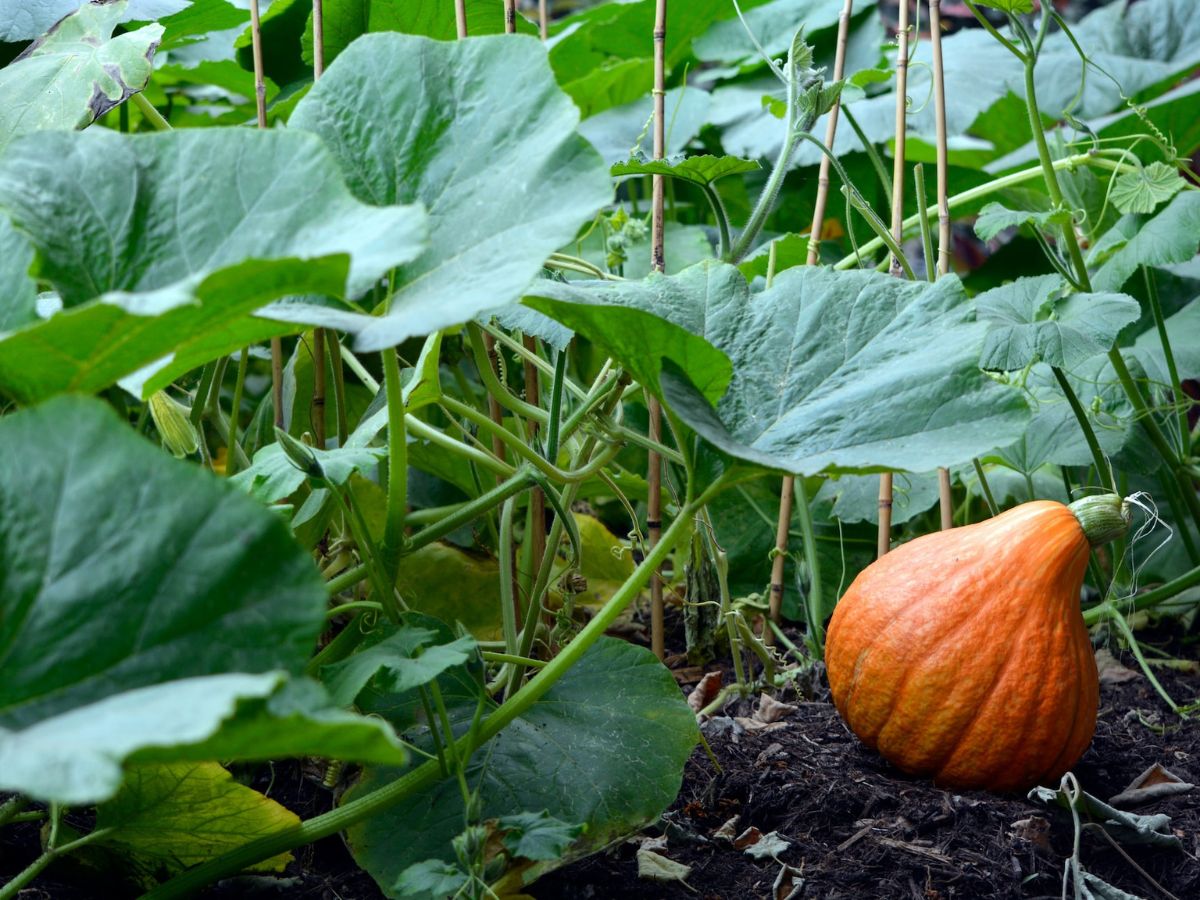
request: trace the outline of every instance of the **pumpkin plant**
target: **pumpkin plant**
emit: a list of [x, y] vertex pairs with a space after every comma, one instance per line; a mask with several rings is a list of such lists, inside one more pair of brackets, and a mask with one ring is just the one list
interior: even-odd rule
[[[1195, 93], [1170, 86], [1198, 60], [1147, 25], [1169, 8], [1187, 34], [1200, 34], [1200, 8], [1180, 0], [1148, 0], [1071, 25], [1008, 3], [1011, 37], [988, 25], [945, 38], [945, 121], [967, 139], [950, 154], [941, 209], [974, 225], [993, 262], [923, 280], [913, 250], [926, 216], [882, 177], [896, 109], [915, 139], [942, 127], [885, 83], [896, 63], [874, 2], [598, 2], [537, 29], [501, 0], [269, 4], [260, 19], [228, 0], [69, 0], [0, 20], [0, 328], [0, 734], [0, 827], [44, 825], [43, 852], [0, 891], [7, 900], [65, 855], [117, 867], [151, 898], [184, 897], [239, 871], [277, 872], [300, 846], [338, 833], [388, 897], [513, 894], [548, 870], [651, 823], [673, 800], [699, 732], [672, 676], [648, 649], [605, 635], [616, 624], [636, 633], [654, 573], [684, 621], [692, 654], [729, 653], [736, 676], [723, 699], [783, 688], [815, 668], [830, 613], [829, 677], [847, 720], [903, 767], [951, 783], [1014, 788], [1067, 768], [1085, 745], [1096, 697], [1088, 643], [1113, 629], [1138, 653], [1127, 611], [1195, 608], [1182, 592], [1200, 582], [1195, 411], [1185, 392], [1198, 375], [1200, 192], [1179, 174], [1199, 143]], [[229, 775], [293, 756], [321, 772], [323, 807], [304, 820]], [[1114, 495], [1064, 503], [1096, 489], [1157, 492], [1178, 539], [1148, 563]], [[804, 550], [777, 560], [789, 584], [779, 623], [764, 614], [781, 482], [796, 494], [778, 532]], [[892, 552], [843, 590], [874, 554], [879, 472], [895, 473]], [[830, 179], [845, 192], [817, 236], [804, 233]], [[928, 537], [940, 469], [951, 530]], [[1079, 66], [1122, 71], [1122, 91], [1099, 89]], [[1030, 701], [1009, 733], [1002, 692]], [[178, 848], [210, 821], [231, 822], [231, 831]], [[1045, 136], [1042, 107], [1079, 130]], [[913, 97], [925, 86], [918, 41], [908, 80]], [[822, 129], [839, 101], [852, 128]], [[1131, 599], [1134, 570], [1159, 587]], [[1111, 557], [1087, 556], [1101, 539], [1115, 539]], [[639, 150], [655, 117], [653, 161]], [[894, 692], [895, 665], [917, 691]]]

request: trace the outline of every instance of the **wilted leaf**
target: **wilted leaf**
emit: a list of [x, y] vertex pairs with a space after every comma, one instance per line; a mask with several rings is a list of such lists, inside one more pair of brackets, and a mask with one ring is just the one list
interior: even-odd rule
[[[161, 880], [267, 834], [300, 825], [299, 816], [256, 791], [234, 781], [228, 771], [215, 762], [132, 765], [120, 792], [97, 809], [96, 828], [111, 831], [93, 845], [119, 852], [124, 872], [144, 887], [152, 887]], [[287, 852], [253, 865], [252, 871], [282, 871], [293, 855]]]
[[1108, 800], [1111, 806], [1125, 808], [1139, 806], [1168, 797], [1190, 792], [1195, 786], [1184, 781], [1158, 763], [1154, 763], [1129, 783], [1126, 789]]
[[[18, 136], [41, 130], [81, 129], [144, 88], [153, 70], [153, 54], [164, 31], [161, 25], [150, 25], [112, 38], [112, 33], [127, 12], [125, 0], [112, 3], [89, 3], [57, 24], [50, 33], [34, 42], [15, 60], [0, 71], [0, 149], [0, 153]], [[4, 27], [5, 15], [0, 15], [0, 28]]]
[[684, 882], [692, 871], [691, 867], [671, 860], [666, 857], [645, 848], [640, 848], [636, 854], [638, 878], [659, 882]]

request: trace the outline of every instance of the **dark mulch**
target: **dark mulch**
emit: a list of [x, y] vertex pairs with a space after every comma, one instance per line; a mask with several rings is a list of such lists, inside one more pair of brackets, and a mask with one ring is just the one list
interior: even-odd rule
[[[737, 832], [754, 825], [764, 834], [775, 830], [791, 845], [777, 859], [802, 871], [804, 898], [911, 898], [919, 900], [1059, 897], [1064, 860], [1071, 852], [1073, 829], [1068, 817], [1020, 797], [1003, 797], [981, 792], [953, 793], [901, 774], [859, 743], [846, 729], [827, 700], [799, 701], [797, 711], [770, 732], [731, 734], [725, 719], [704, 728], [722, 771], [699, 749], [689, 762], [681, 795], [666, 815], [668, 843], [663, 855], [693, 867], [687, 886], [639, 882], [633, 842], [543, 878], [531, 891], [540, 900], [567, 898], [726, 900], [770, 897], [780, 862], [755, 860], [712, 835], [730, 818], [738, 815]], [[1104, 800], [1117, 793], [1153, 762], [1194, 783], [1200, 779], [1200, 727], [1173, 717], [1142, 678], [1132, 682], [1104, 686], [1096, 739], [1075, 772], [1084, 789]], [[1186, 852], [1127, 847], [1130, 857], [1179, 900], [1200, 896], [1200, 790], [1137, 811], [1168, 814]], [[1102, 839], [1085, 834], [1080, 852], [1084, 868], [1125, 891], [1147, 898], [1164, 897], [1126, 860]], [[1178, 703], [1200, 694], [1200, 679], [1169, 674], [1162, 678]]]
[[[687, 886], [638, 880], [633, 841], [544, 877], [528, 891], [539, 900], [740, 900], [769, 898], [782, 861], [803, 873], [802, 898], [910, 898], [918, 900], [1060, 897], [1063, 862], [1071, 850], [1073, 830], [1069, 818], [1020, 797], [948, 792], [898, 773], [849, 735], [819, 687], [810, 700], [791, 698], [798, 710], [767, 730], [756, 732], [734, 727], [737, 715], [750, 715], [750, 701], [704, 728], [721, 770], [698, 748], [688, 764], [680, 796], [664, 817], [668, 841], [660, 854], [692, 867]], [[1119, 792], [1145, 768], [1157, 762], [1191, 783], [1200, 782], [1200, 727], [1171, 715], [1143, 678], [1102, 687], [1102, 706], [1095, 741], [1075, 771], [1084, 789], [1104, 800]], [[1131, 862], [1096, 836], [1084, 833], [1080, 855], [1085, 868], [1123, 890], [1143, 898], [1165, 898], [1134, 866], [1134, 862], [1179, 900], [1200, 897], [1200, 794], [1199, 790], [1137, 811], [1168, 814], [1185, 851], [1126, 847]], [[334, 837], [299, 851], [283, 882], [273, 878], [234, 879], [204, 893], [206, 898], [284, 897], [308, 900], [374, 900], [382, 896], [371, 880], [355, 867], [340, 840]], [[294, 762], [259, 768], [252, 783], [306, 818], [330, 807], [331, 795]], [[19, 895], [26, 900], [100, 900], [137, 895], [113, 886], [113, 880], [59, 865]], [[776, 860], [754, 860], [713, 834], [736, 815], [738, 832], [752, 825], [764, 833], [775, 831], [789, 843]], [[37, 846], [36, 826], [24, 825], [0, 830], [0, 884], [34, 857]], [[1178, 702], [1200, 697], [1200, 677], [1167, 672], [1161, 679]]]

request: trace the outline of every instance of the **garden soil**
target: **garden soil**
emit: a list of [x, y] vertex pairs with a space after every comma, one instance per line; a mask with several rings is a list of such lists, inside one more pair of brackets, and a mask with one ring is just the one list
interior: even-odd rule
[[[550, 874], [527, 890], [537, 900], [783, 900], [787, 898], [920, 900], [1062, 897], [1064, 863], [1073, 851], [1074, 827], [1068, 813], [1022, 797], [946, 791], [899, 773], [857, 741], [840, 722], [817, 671], [809, 690], [781, 698], [791, 706], [769, 725], [755, 720], [756, 701], [737, 701], [703, 727], [715, 761], [699, 746], [689, 761], [679, 797], [658, 825], [643, 835]], [[1074, 770], [1083, 789], [1104, 801], [1124, 790], [1142, 771], [1157, 763], [1185, 781], [1200, 785], [1200, 726], [1173, 715], [1141, 675], [1102, 686], [1099, 725], [1091, 748]], [[1079, 860], [1087, 871], [1136, 898], [1192, 900], [1200, 896], [1200, 789], [1136, 808], [1138, 814], [1166, 814], [1183, 849], [1116, 846], [1085, 828], [1079, 846]], [[302, 900], [376, 900], [382, 896], [368, 876], [356, 869], [339, 838], [301, 849], [283, 877], [242, 877], [207, 890], [204, 898], [296, 898]], [[286, 763], [258, 769], [252, 783], [305, 817], [328, 809], [332, 798], [310, 766]], [[19, 895], [24, 900], [104, 900], [136, 896], [137, 891], [114, 888], [112, 879], [60, 864]], [[0, 883], [28, 862], [38, 846], [35, 826], [0, 831]], [[683, 881], [656, 881], [638, 877], [639, 851], [689, 867]], [[1163, 685], [1180, 704], [1200, 698], [1200, 674], [1161, 671]], [[680, 660], [675, 670], [683, 692], [691, 691], [702, 672]], [[774, 848], [758, 859], [745, 850]], [[756, 830], [764, 838], [747, 848]]]

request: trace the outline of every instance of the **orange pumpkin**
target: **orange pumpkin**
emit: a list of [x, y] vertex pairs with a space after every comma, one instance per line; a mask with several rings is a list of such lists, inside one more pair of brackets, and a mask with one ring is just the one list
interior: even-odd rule
[[929, 777], [944, 787], [1014, 791], [1063, 774], [1080, 758], [1093, 736], [1098, 702], [1097, 670], [1078, 601], [1091, 547], [1114, 539], [1129, 528], [1128, 505], [1115, 495], [1087, 497], [1069, 506], [1045, 500], [1022, 504], [988, 521], [923, 536], [898, 547], [861, 572], [835, 609], [827, 635], [826, 664], [833, 699], [842, 718], [859, 738], [905, 772]]

